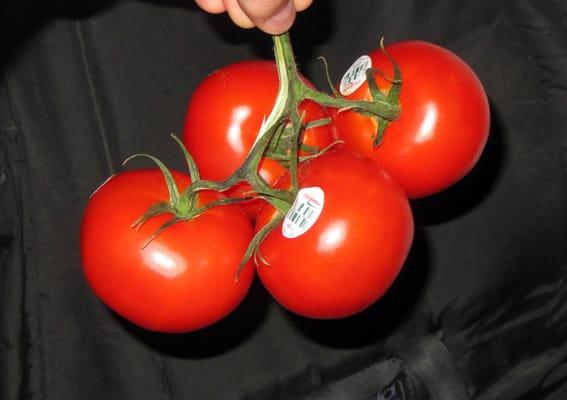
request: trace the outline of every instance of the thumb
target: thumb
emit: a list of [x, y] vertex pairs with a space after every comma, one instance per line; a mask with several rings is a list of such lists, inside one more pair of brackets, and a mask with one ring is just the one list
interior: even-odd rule
[[289, 30], [295, 20], [296, 10], [293, 0], [237, 0], [240, 7], [252, 22], [255, 25], [261, 30], [271, 34], [279, 34]]

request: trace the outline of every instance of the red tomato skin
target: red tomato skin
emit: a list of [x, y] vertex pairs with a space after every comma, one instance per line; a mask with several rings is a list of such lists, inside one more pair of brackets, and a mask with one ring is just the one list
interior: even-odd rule
[[[276, 98], [279, 82], [275, 62], [266, 60], [247, 60], [226, 66], [214, 72], [201, 82], [190, 99], [184, 124], [183, 142], [193, 157], [204, 179], [223, 180], [235, 172], [245, 159], [255, 142], [263, 120], [269, 116]], [[334, 140], [334, 134], [331, 126], [321, 126], [306, 130], [303, 137], [304, 144], [320, 148], [324, 148]], [[273, 160], [264, 160], [260, 166], [260, 173], [269, 184], [273, 184], [286, 170], [277, 162]], [[299, 111], [304, 114], [304, 121], [310, 121], [329, 117], [326, 109], [311, 101], [307, 100], [301, 104]], [[242, 206], [251, 216], [255, 216], [262, 202], [256, 201]], [[232, 191], [226, 191], [227, 195], [233, 197], [249, 190], [246, 186]], [[305, 78], [306, 84], [311, 85]]]
[[[393, 283], [404, 263], [412, 243], [414, 229], [412, 213], [405, 193], [389, 175], [370, 160], [345, 150], [332, 150], [316, 159], [302, 164], [298, 175], [300, 187], [320, 187], [325, 193], [324, 209], [315, 224], [303, 235], [291, 240], [283, 236], [281, 223], [265, 239], [260, 246], [257, 272], [261, 281], [274, 298], [285, 308], [302, 316], [319, 319], [333, 319], [351, 316], [367, 308], [381, 297]], [[273, 219], [275, 210], [266, 204], [257, 218], [256, 231]], [[284, 188], [290, 184], [286, 174], [275, 186]]]
[[[254, 268], [249, 264], [241, 271], [239, 283], [235, 282], [236, 269], [254, 232], [249, 221], [239, 206], [224, 206], [211, 209], [195, 219], [178, 223], [161, 232], [146, 248], [142, 247], [156, 230], [172, 216], [166, 215], [151, 218], [137, 231], [131, 226], [151, 205], [168, 199], [168, 192], [161, 172], [155, 168], [120, 173], [111, 177], [93, 193], [85, 210], [81, 226], [81, 255], [84, 274], [95, 294], [110, 308], [129, 321], [148, 330], [172, 333], [189, 332], [203, 328], [223, 318], [236, 308], [248, 291], [254, 275]], [[180, 190], [190, 184], [189, 176], [176, 172], [172, 172]], [[220, 197], [217, 193], [203, 192], [199, 199], [202, 205]]]
[[[399, 119], [390, 124], [380, 145], [374, 149], [372, 143], [377, 127], [375, 120], [351, 111], [334, 113], [333, 124], [339, 139], [343, 139], [348, 147], [374, 160], [391, 174], [402, 186], [410, 198], [420, 198], [440, 192], [463, 178], [477, 162], [485, 146], [490, 131], [490, 113], [488, 99], [480, 81], [472, 69], [460, 58], [448, 50], [436, 45], [421, 41], [407, 41], [386, 46], [386, 49], [399, 65], [402, 73], [402, 87], [400, 97], [401, 115]], [[385, 72], [388, 76], [392, 76], [393, 70], [391, 63], [380, 49], [369, 53], [373, 67]], [[366, 82], [347, 98], [352, 99], [372, 99]], [[375, 73], [377, 84], [381, 90], [387, 90], [391, 84]]]

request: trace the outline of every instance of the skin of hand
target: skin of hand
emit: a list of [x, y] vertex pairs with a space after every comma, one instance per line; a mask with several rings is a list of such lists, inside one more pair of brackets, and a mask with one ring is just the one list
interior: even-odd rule
[[198, 6], [207, 12], [216, 14], [217, 13], [227, 12], [235, 24], [243, 28], [249, 28], [256, 27], [265, 32], [274, 35], [280, 34], [286, 32], [292, 25], [295, 19], [296, 13], [304, 10], [312, 4], [313, 0], [195, 0]]

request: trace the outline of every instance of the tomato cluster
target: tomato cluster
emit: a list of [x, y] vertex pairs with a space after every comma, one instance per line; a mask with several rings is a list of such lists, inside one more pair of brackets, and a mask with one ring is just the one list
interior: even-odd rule
[[[81, 228], [82, 263], [88, 283], [105, 304], [130, 321], [147, 329], [165, 332], [188, 332], [213, 324], [236, 308], [245, 296], [256, 273], [267, 290], [285, 308], [304, 317], [324, 319], [342, 318], [358, 313], [376, 302], [393, 284], [410, 250], [414, 231], [410, 199], [434, 194], [457, 182], [474, 166], [487, 140], [489, 120], [488, 101], [475, 72], [449, 50], [424, 42], [404, 42], [375, 50], [355, 62], [330, 96], [317, 98], [313, 85], [299, 75], [294, 87], [308, 88], [296, 102], [275, 104], [282, 94], [281, 72], [273, 61], [253, 60], [229, 65], [207, 76], [191, 97], [182, 138], [191, 175], [169, 170], [156, 159], [159, 168], [125, 172], [113, 176], [92, 195], [86, 209]], [[297, 109], [272, 130], [264, 130], [267, 118], [281, 105]], [[373, 112], [375, 103], [396, 101], [383, 115]]]

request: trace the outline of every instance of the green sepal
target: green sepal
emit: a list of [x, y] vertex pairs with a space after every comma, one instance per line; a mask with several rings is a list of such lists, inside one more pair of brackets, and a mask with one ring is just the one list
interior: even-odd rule
[[272, 220], [258, 231], [254, 236], [250, 242], [240, 263], [237, 269], [235, 280], [238, 284], [241, 271], [242, 271], [250, 259], [256, 252], [259, 247], [268, 234], [273, 231], [278, 224], [282, 221], [285, 216], [285, 213], [278, 212]]
[[301, 143], [299, 147], [300, 151], [312, 154], [316, 154], [319, 152], [319, 148], [314, 146], [307, 145], [303, 143]]
[[382, 101], [386, 99], [386, 96], [381, 92], [376, 83], [376, 81], [374, 75], [376, 69], [372, 68], [368, 68], [365, 73], [366, 73], [366, 78], [369, 90], [371, 94], [373, 101], [378, 101], [382, 100]]
[[194, 209], [191, 214], [187, 219], [194, 218], [213, 208], [221, 206], [225, 206], [239, 204], [244, 202], [253, 200], [256, 197], [250, 196], [246, 197], [240, 197], [234, 198], [228, 197], [219, 199], [206, 204], [200, 207]]
[[307, 122], [304, 126], [304, 130], [306, 130], [322, 126], [330, 125], [332, 121], [331, 122], [331, 118], [327, 117]]
[[144, 249], [160, 234], [170, 227], [179, 222], [183, 220], [182, 218], [174, 217], [173, 217], [160, 226], [144, 244], [141, 249]]
[[140, 217], [135, 221], [131, 225], [131, 227], [138, 231], [145, 222], [151, 218], [167, 213], [174, 213], [170, 204], [166, 202], [161, 202], [153, 205]]
[[[289, 161], [290, 157], [289, 153], [290, 153], [292, 146], [291, 140], [293, 140], [293, 132], [291, 126], [282, 127], [280, 132], [276, 133], [275, 139], [271, 143], [265, 153], [266, 157], [279, 161]], [[302, 133], [306, 130], [328, 125], [332, 122], [330, 118], [322, 118], [307, 122], [302, 128]], [[319, 148], [302, 143], [300, 143], [298, 148], [302, 151], [314, 154], [318, 152]]]
[[387, 100], [392, 104], [397, 104], [399, 99], [400, 94], [402, 85], [402, 74], [398, 64], [395, 60], [387, 51], [384, 46], [383, 39], [380, 42], [380, 46], [382, 51], [391, 63], [394, 71], [393, 77], [390, 81], [392, 85], [389, 91], [387, 96]]
[[176, 184], [170, 170], [168, 169], [162, 161], [155, 157], [151, 155], [143, 153], [139, 153], [141, 154], [136, 154], [129, 157], [123, 162], [123, 166], [128, 162], [134, 158], [139, 157], [143, 157], [148, 158], [154, 162], [158, 167], [161, 171], [165, 179], [169, 194], [170, 199], [170, 203], [174, 205], [178, 203], [179, 197], [179, 192]]
[[308, 156], [301, 156], [299, 157], [299, 161], [300, 163], [308, 161], [317, 158], [330, 150], [334, 147], [340, 144], [346, 143], [342, 140], [335, 140], [335, 141], [328, 145], [327, 146], [316, 153]]
[[344, 98], [344, 96], [338, 91], [336, 89], [331, 79], [327, 61], [325, 57], [321, 56], [317, 57], [317, 59], [321, 61], [322, 61], [328, 86], [334, 96], [338, 98]]
[[[370, 90], [374, 100], [380, 100], [385, 101], [390, 104], [398, 104], [402, 85], [402, 75], [399, 66], [393, 57], [389, 54], [385, 48], [383, 38], [380, 40], [380, 47], [382, 51], [391, 63], [394, 71], [392, 78], [387, 77], [382, 71], [375, 69], [371, 69], [367, 70], [367, 78]], [[377, 116], [377, 130], [372, 144], [374, 148], [378, 147], [382, 142], [385, 132], [391, 121], [387, 119]], [[386, 96], [383, 95], [378, 88], [374, 79], [374, 73], [376, 73], [391, 83], [391, 86]]]
[[180, 139], [172, 133], [169, 135], [176, 141], [183, 153], [185, 158], [192, 183], [200, 180], [200, 174], [198, 170], [197, 166], [193, 158], [184, 145]]
[[374, 149], [375, 148], [378, 147], [381, 143], [383, 139], [384, 135], [385, 132], [390, 123], [391, 122], [383, 118], [377, 117], [376, 116], [377, 122], [377, 130], [375, 136], [374, 136], [372, 145]]
[[268, 145], [266, 149], [265, 154], [269, 153], [276, 154], [283, 153], [290, 149], [289, 143], [289, 139], [292, 135], [290, 127], [286, 127], [285, 120], [282, 120], [279, 125], [275, 125], [273, 129], [275, 130], [273, 138]]

